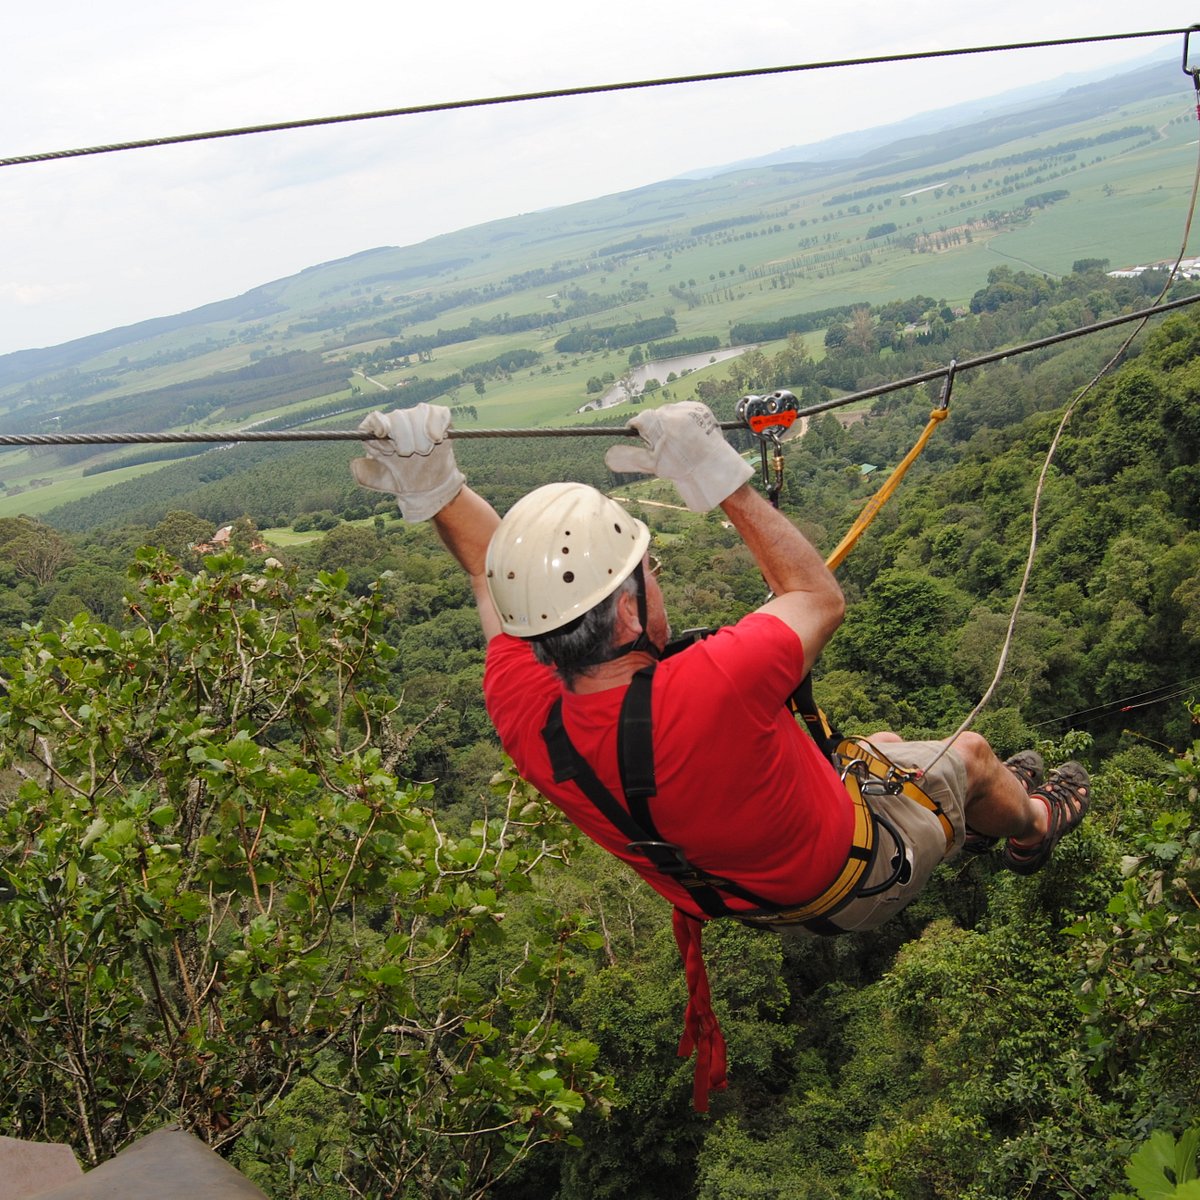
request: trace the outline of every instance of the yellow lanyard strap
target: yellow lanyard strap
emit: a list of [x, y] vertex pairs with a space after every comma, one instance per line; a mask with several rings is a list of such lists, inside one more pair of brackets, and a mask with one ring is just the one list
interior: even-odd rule
[[920, 454], [939, 423], [949, 415], [948, 407], [942, 406], [931, 411], [929, 422], [913, 447], [867, 504], [840, 543], [827, 559], [826, 564], [830, 570], [835, 570], [842, 562], [858, 539], [893, 493], [909, 468]]

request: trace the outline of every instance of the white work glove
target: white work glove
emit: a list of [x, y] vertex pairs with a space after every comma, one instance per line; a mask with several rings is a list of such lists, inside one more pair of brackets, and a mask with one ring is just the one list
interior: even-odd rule
[[465, 477], [457, 466], [451, 444], [446, 435], [451, 419], [449, 408], [421, 403], [410, 409], [371, 413], [361, 423], [358, 429], [383, 436], [364, 442], [367, 456], [351, 460], [350, 467], [355, 479], [361, 486], [395, 495], [404, 519], [414, 523], [430, 519], [456, 496], [465, 483]]
[[628, 422], [628, 426], [637, 430], [643, 439], [643, 446], [617, 445], [610, 448], [605, 457], [606, 464], [615, 472], [650, 474], [674, 482], [685, 505], [692, 511], [701, 512], [713, 509], [753, 475], [754, 469], [726, 440], [710, 410], [702, 402], [686, 401], [666, 405], [639, 415]]

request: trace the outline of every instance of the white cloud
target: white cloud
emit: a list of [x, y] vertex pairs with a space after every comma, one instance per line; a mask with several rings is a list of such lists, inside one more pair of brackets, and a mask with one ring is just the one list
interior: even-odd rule
[[11, 303], [20, 308], [31, 308], [60, 301], [70, 296], [76, 289], [76, 285], [66, 284], [52, 286], [38, 283], [0, 282], [0, 299]]

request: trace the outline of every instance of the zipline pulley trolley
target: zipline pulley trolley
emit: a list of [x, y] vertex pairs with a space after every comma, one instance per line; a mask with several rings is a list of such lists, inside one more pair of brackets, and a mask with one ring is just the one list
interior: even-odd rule
[[783, 435], [795, 422], [799, 412], [799, 406], [796, 396], [788, 390], [780, 389], [764, 396], [746, 395], [737, 403], [735, 415], [759, 440], [763, 486], [769, 500], [776, 508], [782, 487], [784, 464], [782, 441]]

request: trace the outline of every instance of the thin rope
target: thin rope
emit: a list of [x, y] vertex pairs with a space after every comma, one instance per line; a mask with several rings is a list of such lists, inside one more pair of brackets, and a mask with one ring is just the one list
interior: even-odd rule
[[1200, 28], [1192, 27], [1084, 36], [850, 58], [780, 66], [736, 70], [600, 84], [400, 107], [359, 113], [291, 120], [232, 128], [157, 137], [86, 147], [36, 153], [0, 159], [0, 167], [5, 167], [219, 139], [397, 117], [618, 92], [844, 68], [1033, 49], [1070, 46], [1181, 35]]
[[[985, 693], [927, 768], [931, 769], [962, 734], [969, 729], [978, 715], [990, 701], [1002, 677], [1014, 636], [1017, 619], [1025, 597], [1038, 545], [1038, 519], [1046, 481], [1061, 438], [1074, 411], [1083, 399], [1121, 360], [1134, 340], [1145, 327], [1148, 315], [1132, 330], [1105, 365], [1076, 395], [1066, 407], [1048, 449], [1039, 477], [1031, 513], [1031, 529], [1029, 549], [1019, 589], [1013, 606], [995, 674]], [[1186, 252], [1200, 188], [1200, 148], [1197, 161], [1180, 251], [1156, 300], [1160, 301], [1174, 281]], [[1200, 98], [1200, 76], [1194, 76], [1197, 94]], [[1196, 112], [1200, 120], [1200, 106]]]
[[[0, 446], [27, 446], [201, 443], [347, 441], [377, 440], [381, 436], [364, 430], [231, 430], [223, 431], [144, 432], [72, 434], [0, 434]], [[798, 410], [797, 418], [807, 417], [892, 392], [1021, 355], [1137, 320], [1144, 323], [1152, 317], [1200, 302], [1199, 294], [1152, 306], [1002, 350], [959, 361], [892, 382], [859, 391]], [[600, 426], [491, 429], [448, 429], [447, 437], [454, 440], [511, 438], [636, 437], [640, 434], [629, 426]], [[741, 420], [718, 423], [723, 431], [745, 430], [747, 426]]]

